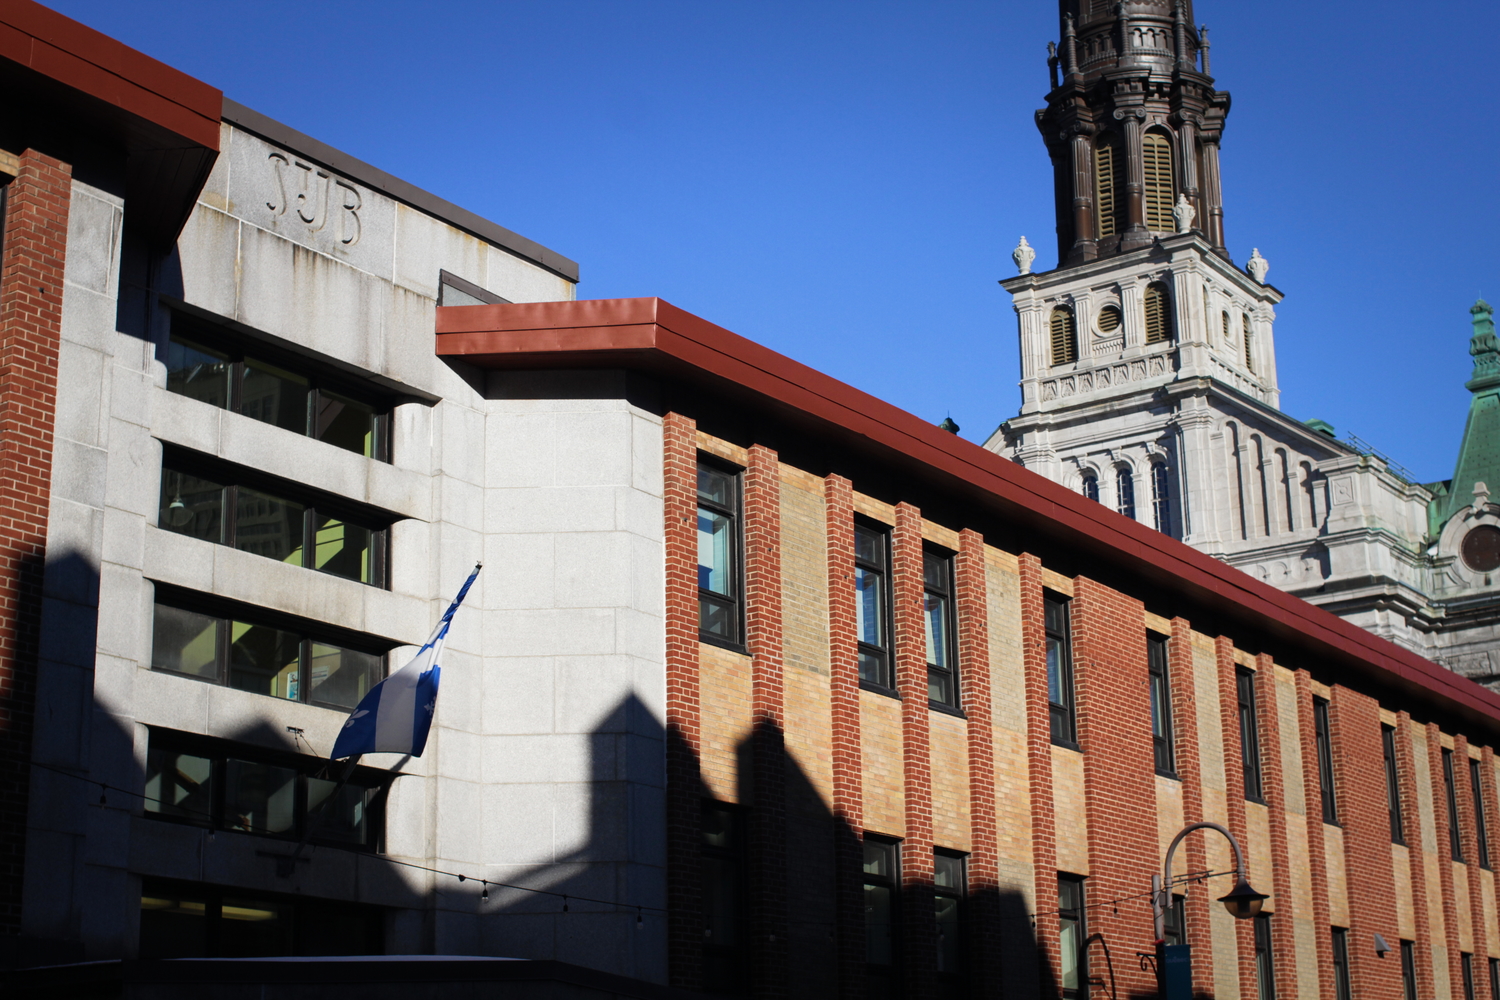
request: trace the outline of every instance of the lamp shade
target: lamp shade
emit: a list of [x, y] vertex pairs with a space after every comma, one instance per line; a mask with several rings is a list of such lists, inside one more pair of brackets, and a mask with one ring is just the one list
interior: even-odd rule
[[1241, 874], [1232, 890], [1220, 900], [1231, 915], [1239, 919], [1246, 919], [1256, 916], [1261, 910], [1263, 901], [1268, 898], [1267, 894], [1256, 892], [1249, 884], [1246, 878]]

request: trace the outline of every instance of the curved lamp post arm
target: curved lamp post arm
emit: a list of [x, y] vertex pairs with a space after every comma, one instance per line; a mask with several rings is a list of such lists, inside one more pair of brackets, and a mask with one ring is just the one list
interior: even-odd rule
[[1172, 861], [1174, 853], [1180, 843], [1188, 834], [1200, 829], [1212, 829], [1223, 835], [1229, 842], [1235, 858], [1235, 872], [1237, 880], [1245, 878], [1245, 868], [1242, 850], [1237, 840], [1229, 830], [1220, 824], [1205, 821], [1189, 824], [1174, 837], [1166, 852], [1162, 876], [1153, 876], [1153, 912], [1155, 937], [1159, 941], [1164, 938], [1166, 910], [1170, 905], [1170, 892], [1172, 881]]

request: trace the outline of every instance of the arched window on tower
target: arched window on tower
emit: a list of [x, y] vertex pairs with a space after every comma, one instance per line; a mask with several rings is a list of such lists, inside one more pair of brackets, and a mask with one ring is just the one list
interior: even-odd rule
[[1073, 312], [1065, 307], [1053, 308], [1050, 318], [1050, 342], [1051, 364], [1056, 366], [1075, 362], [1078, 358], [1076, 328]]
[[1228, 311], [1221, 311], [1221, 327], [1224, 347], [1228, 347], [1231, 343], [1231, 323]]
[[1097, 238], [1112, 237], [1118, 233], [1120, 209], [1124, 199], [1120, 197], [1121, 168], [1118, 143], [1113, 135], [1104, 135], [1096, 144], [1094, 153], [1096, 221]]
[[1168, 469], [1165, 462], [1154, 462], [1151, 468], [1152, 501], [1155, 526], [1158, 531], [1167, 534], [1171, 534], [1170, 482]]
[[1117, 495], [1117, 509], [1119, 513], [1132, 519], [1136, 518], [1134, 482], [1132, 470], [1128, 467], [1122, 465], [1117, 471], [1116, 491]]
[[1242, 314], [1242, 322], [1245, 364], [1249, 371], [1254, 372], [1255, 368], [1253, 357], [1251, 323], [1248, 314]]
[[1080, 491], [1082, 495], [1091, 500], [1098, 502], [1099, 498], [1099, 485], [1097, 476], [1092, 471], [1083, 473], [1080, 485]]
[[1175, 232], [1174, 203], [1174, 190], [1171, 142], [1166, 136], [1157, 132], [1149, 132], [1144, 136], [1142, 149], [1144, 173], [1145, 219], [1148, 230], [1155, 232]]
[[1147, 344], [1165, 343], [1173, 339], [1172, 321], [1167, 287], [1163, 283], [1157, 282], [1147, 286], [1144, 299], [1145, 309], [1145, 340]]

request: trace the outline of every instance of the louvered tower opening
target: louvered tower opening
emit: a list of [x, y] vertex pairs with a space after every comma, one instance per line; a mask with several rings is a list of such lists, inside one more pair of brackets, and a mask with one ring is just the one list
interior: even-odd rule
[[1248, 314], [1242, 314], [1243, 342], [1244, 347], [1245, 363], [1247, 370], [1254, 372], [1255, 368], [1253, 357], [1251, 323]]
[[1050, 321], [1051, 364], [1055, 366], [1072, 363], [1077, 360], [1077, 343], [1075, 321], [1071, 310], [1059, 307], [1052, 311]]
[[1148, 345], [1167, 342], [1173, 338], [1171, 319], [1167, 287], [1161, 283], [1154, 283], [1147, 286], [1145, 293], [1145, 340]]
[[1101, 239], [1117, 235], [1118, 230], [1118, 219], [1121, 200], [1118, 196], [1119, 163], [1118, 146], [1113, 136], [1104, 136], [1095, 148], [1095, 197], [1097, 225], [1097, 237]]
[[1145, 135], [1142, 147], [1145, 185], [1144, 191], [1146, 224], [1151, 232], [1172, 232], [1176, 228], [1173, 213], [1173, 177], [1171, 143], [1166, 136], [1152, 132]]

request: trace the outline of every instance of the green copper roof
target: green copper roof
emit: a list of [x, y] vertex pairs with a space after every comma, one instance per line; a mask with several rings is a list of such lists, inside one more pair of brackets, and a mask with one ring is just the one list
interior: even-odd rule
[[1466, 386], [1472, 393], [1471, 404], [1453, 478], [1446, 496], [1435, 497], [1429, 508], [1429, 531], [1435, 536], [1456, 511], [1473, 502], [1475, 484], [1482, 481], [1492, 493], [1500, 495], [1500, 346], [1496, 339], [1492, 307], [1481, 298], [1471, 309], [1473, 331], [1469, 350], [1475, 361], [1472, 375]]

